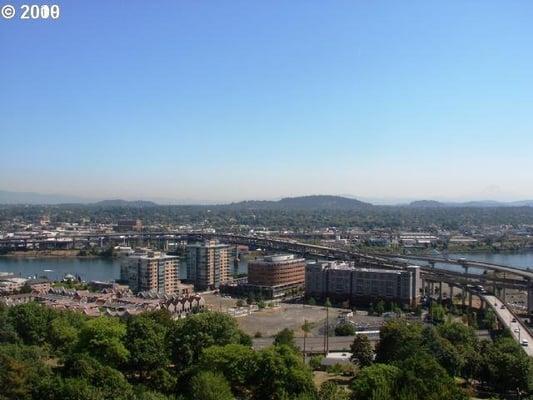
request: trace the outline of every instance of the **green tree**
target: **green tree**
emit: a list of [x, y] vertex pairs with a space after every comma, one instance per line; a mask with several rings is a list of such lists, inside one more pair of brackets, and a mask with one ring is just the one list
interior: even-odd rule
[[256, 376], [258, 372], [258, 353], [249, 347], [236, 344], [231, 344], [223, 346], [212, 346], [204, 350], [199, 360], [198, 366], [200, 370], [215, 372], [222, 374], [230, 384], [233, 391], [238, 397], [247, 398], [253, 385]]
[[6, 309], [0, 309], [0, 344], [5, 343], [18, 343], [20, 340], [14, 324], [9, 318], [8, 313]]
[[451, 342], [455, 346], [469, 346], [473, 347], [477, 346], [478, 341], [474, 330], [470, 327], [458, 322], [448, 322], [437, 327], [437, 330], [440, 335]]
[[66, 379], [56, 381], [54, 387], [50, 389], [49, 395], [51, 399], [72, 400], [99, 400], [103, 399], [101, 391], [97, 388], [93, 386], [87, 381], [85, 379], [77, 378], [68, 378]]
[[466, 361], [462, 354], [446, 339], [441, 337], [433, 327], [425, 327], [422, 333], [424, 348], [437, 359], [440, 365], [444, 367], [451, 376], [456, 376], [460, 374]]
[[347, 392], [332, 381], [325, 381], [320, 387], [318, 398], [320, 400], [348, 400], [349, 397]]
[[367, 336], [363, 334], [360, 334], [355, 336], [353, 343], [351, 345], [350, 350], [352, 354], [351, 360], [356, 363], [362, 367], [365, 367], [371, 365], [373, 361], [373, 350], [369, 340]]
[[304, 392], [311, 395], [315, 395], [315, 390], [312, 373], [304, 364], [298, 352], [289, 346], [283, 345], [277, 345], [264, 350], [260, 351], [258, 357], [258, 372], [255, 379], [257, 383], [256, 389], [254, 391], [254, 400], [280, 400], [292, 397]]
[[57, 351], [64, 354], [68, 354], [73, 348], [77, 342], [80, 325], [75, 325], [71, 324], [70, 319], [62, 315], [54, 319], [50, 322], [48, 334], [48, 341], [53, 347]]
[[289, 346], [293, 348], [297, 348], [296, 347], [294, 340], [294, 332], [288, 328], [284, 328], [284, 329], [280, 331], [275, 335], [274, 340], [274, 345], [285, 345]]
[[29, 400], [39, 397], [39, 389], [43, 379], [51, 375], [51, 370], [42, 361], [43, 355], [39, 348], [15, 344], [5, 344], [0, 346], [0, 399], [5, 400]]
[[385, 304], [383, 300], [379, 300], [377, 304], [375, 305], [374, 310], [377, 315], [380, 316], [385, 312]]
[[444, 368], [430, 355], [424, 352], [417, 352], [412, 356], [402, 361], [397, 362], [396, 365], [400, 371], [396, 378], [396, 393], [405, 398], [416, 400], [466, 400], [467, 396], [457, 387], [453, 379], [449, 376]]
[[251, 339], [240, 331], [235, 320], [231, 317], [224, 314], [213, 312], [202, 312], [176, 322], [168, 332], [167, 337], [171, 353], [171, 358], [178, 369], [189, 367], [197, 361], [203, 349], [215, 345], [237, 344], [244, 343], [249, 344]]
[[25, 344], [33, 345], [34, 344], [42, 344], [45, 340], [48, 332], [49, 322], [54, 313], [49, 309], [34, 302], [13, 306], [8, 312], [9, 320], [14, 327], [19, 337], [23, 340]]
[[122, 341], [126, 334], [126, 326], [116, 318], [100, 317], [86, 321], [80, 332], [77, 348], [78, 352], [87, 352], [95, 357], [104, 364], [117, 367], [126, 363], [129, 356], [129, 352]]
[[491, 385], [498, 391], [502, 393], [509, 390], [516, 390], [527, 391], [532, 388], [530, 387], [531, 368], [531, 363], [528, 357], [516, 342], [511, 338], [504, 337], [498, 339], [493, 343], [487, 344], [483, 351], [481, 364], [480, 379]]
[[491, 307], [488, 307], [485, 311], [483, 321], [484, 326], [489, 330], [493, 330], [497, 329], [497, 320], [496, 315], [494, 311]]
[[169, 360], [169, 356], [166, 345], [166, 328], [158, 324], [152, 319], [142, 316], [133, 317], [128, 320], [125, 338], [126, 347], [130, 354], [128, 364], [130, 369], [139, 373], [141, 378], [146, 377], [147, 372], [168, 366]]
[[320, 355], [315, 355], [311, 357], [309, 361], [309, 367], [314, 370], [317, 370], [321, 368], [321, 363], [324, 357]]
[[191, 397], [195, 400], [233, 400], [234, 398], [229, 385], [225, 378], [222, 375], [207, 371], [201, 372], [192, 378], [190, 384]]
[[351, 384], [352, 395], [351, 400], [374, 400], [391, 399], [393, 395], [396, 380], [400, 373], [400, 370], [396, 367], [392, 365], [382, 364], [375, 364], [362, 369], [355, 380]]
[[391, 362], [397, 360], [402, 360], [407, 358], [418, 351], [422, 344], [422, 325], [419, 323], [411, 323], [401, 319], [393, 319], [385, 323], [380, 330], [380, 340], [376, 348], [376, 362]]
[[446, 313], [444, 308], [441, 304], [434, 302], [431, 305], [429, 312], [431, 318], [434, 323], [441, 323], [445, 321]]
[[355, 335], [355, 329], [353, 325], [349, 323], [344, 323], [337, 325], [335, 328], [335, 335], [338, 336], [351, 336]]
[[63, 368], [63, 372], [66, 377], [74, 379], [80, 378], [85, 380], [89, 385], [95, 388], [97, 393], [100, 393], [101, 398], [109, 399], [126, 400], [130, 398], [133, 393], [133, 389], [121, 372], [109, 366], [101, 364], [97, 359], [92, 357], [87, 354], [73, 354], [65, 360], [65, 364]]

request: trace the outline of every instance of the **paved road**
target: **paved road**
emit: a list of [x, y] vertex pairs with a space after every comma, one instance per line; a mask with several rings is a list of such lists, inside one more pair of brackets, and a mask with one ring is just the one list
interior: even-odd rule
[[495, 296], [489, 295], [483, 296], [485, 300], [494, 310], [496, 312], [499, 319], [510, 330], [513, 337], [519, 343], [524, 339], [529, 342], [529, 346], [522, 346], [525, 352], [531, 357], [533, 356], [533, 338], [520, 320], [516, 318], [516, 322], [511, 322], [514, 317], [507, 307], [501, 309], [502, 301]]
[[[342, 337], [329, 337], [329, 351], [337, 351], [348, 350], [353, 342], [355, 336], [346, 336]], [[316, 353], [324, 351], [324, 337], [308, 337], [306, 343], [306, 351]], [[253, 338], [253, 348], [258, 350], [270, 346], [273, 342], [273, 338]], [[297, 347], [301, 350], [303, 350], [303, 337], [296, 337], [294, 340]], [[379, 334], [373, 334], [369, 336], [370, 341], [375, 341], [379, 340]]]

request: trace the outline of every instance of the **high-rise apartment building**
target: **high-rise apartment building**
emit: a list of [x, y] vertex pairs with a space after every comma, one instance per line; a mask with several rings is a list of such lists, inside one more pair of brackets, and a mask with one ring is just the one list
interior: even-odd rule
[[127, 284], [133, 292], [137, 292], [155, 291], [161, 293], [176, 293], [180, 294], [179, 267], [179, 258], [174, 256], [169, 256], [162, 252], [143, 249], [139, 249], [123, 259], [121, 265], [121, 281]]
[[215, 240], [207, 240], [207, 241], [190, 244], [188, 246], [187, 271], [187, 276], [188, 280], [192, 281], [196, 290], [201, 290], [219, 288], [220, 285], [226, 283], [229, 279], [229, 245], [222, 244]]

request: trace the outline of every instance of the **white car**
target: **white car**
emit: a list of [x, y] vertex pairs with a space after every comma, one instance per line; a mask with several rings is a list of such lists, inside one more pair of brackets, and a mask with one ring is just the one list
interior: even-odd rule
[[515, 328], [514, 331], [515, 333], [519, 333], [520, 332], [519, 328]]
[[521, 341], [521, 345], [525, 347], [529, 346], [528, 345], [528, 340], [525, 340], [525, 339]]

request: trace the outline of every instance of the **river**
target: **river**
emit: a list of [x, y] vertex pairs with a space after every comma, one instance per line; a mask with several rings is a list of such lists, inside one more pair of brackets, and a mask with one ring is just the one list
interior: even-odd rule
[[[92, 280], [111, 281], [120, 278], [120, 260], [93, 258], [28, 258], [0, 257], [0, 272], [10, 272], [22, 277], [35, 276], [45, 276], [54, 280], [62, 279], [65, 274], [79, 275], [84, 280], [88, 281]], [[468, 259], [476, 260], [522, 268], [533, 267], [533, 250], [528, 251], [493, 253], [479, 253], [449, 254], [450, 258], [464, 257]], [[247, 261], [241, 261], [236, 272], [241, 273], [247, 273]], [[186, 269], [185, 262], [180, 263], [180, 278], [186, 278]], [[235, 273], [232, 261], [230, 262], [230, 270]], [[449, 266], [450, 269], [460, 269], [460, 267]]]
[[[112, 281], [120, 277], [120, 259], [86, 258], [58, 258], [48, 257], [44, 258], [32, 257], [0, 257], [0, 272], [6, 272], [16, 274], [17, 276], [26, 277], [34, 276], [39, 277], [44, 276], [53, 280], [61, 280], [65, 274], [71, 274], [75, 276], [80, 276], [82, 280], [87, 281], [95, 280], [102, 281]], [[230, 262], [230, 271], [233, 273], [247, 273], [247, 262], [241, 261], [238, 266], [237, 270], [234, 269], [233, 262]], [[186, 264], [182, 261], [180, 264], [180, 278], [186, 278]]]

